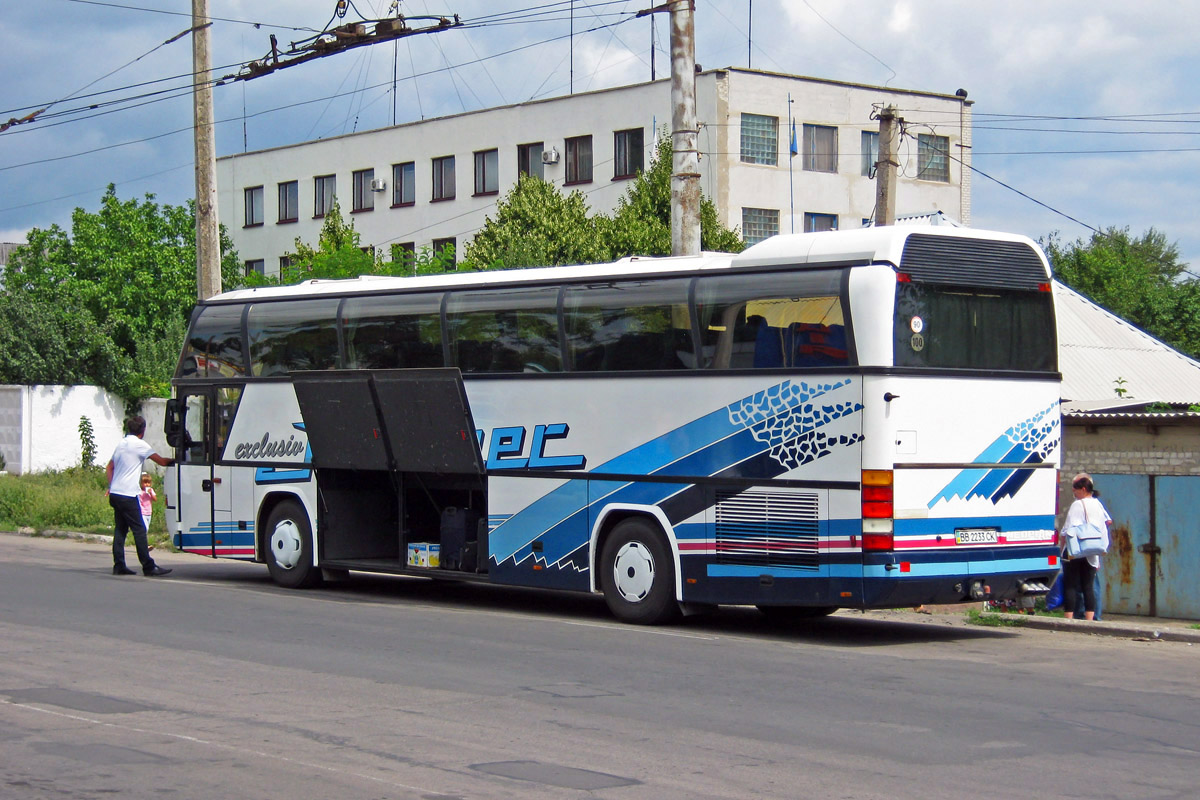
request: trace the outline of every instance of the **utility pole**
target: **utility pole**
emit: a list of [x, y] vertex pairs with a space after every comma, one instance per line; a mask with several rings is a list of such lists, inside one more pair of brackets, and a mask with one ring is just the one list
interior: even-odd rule
[[192, 0], [193, 23], [194, 121], [196, 195], [195, 207], [196, 227], [197, 295], [202, 301], [222, 291], [220, 264], [221, 260], [217, 210], [217, 193], [215, 169], [215, 149], [212, 100], [210, 46], [210, 25], [207, 0]]
[[673, 170], [671, 188], [671, 231], [672, 255], [699, 255], [701, 242], [700, 225], [700, 207], [701, 203], [695, 80], [694, 0], [675, 0], [670, 3], [672, 74], [671, 93], [672, 111]]
[[900, 123], [904, 120], [897, 118], [895, 106], [889, 105], [879, 113], [879, 148], [875, 179], [877, 183], [875, 221], [875, 226], [889, 226], [895, 224], [896, 172], [899, 165], [896, 156]]

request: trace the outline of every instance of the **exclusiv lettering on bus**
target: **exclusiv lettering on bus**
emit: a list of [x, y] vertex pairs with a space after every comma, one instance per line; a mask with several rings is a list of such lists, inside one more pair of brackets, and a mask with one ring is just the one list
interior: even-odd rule
[[238, 443], [234, 449], [234, 459], [239, 460], [255, 460], [293, 456], [305, 453], [307, 446], [307, 440], [296, 440], [295, 435], [290, 435], [288, 439], [280, 439], [272, 441], [271, 432], [263, 433], [262, 439], [258, 441]]

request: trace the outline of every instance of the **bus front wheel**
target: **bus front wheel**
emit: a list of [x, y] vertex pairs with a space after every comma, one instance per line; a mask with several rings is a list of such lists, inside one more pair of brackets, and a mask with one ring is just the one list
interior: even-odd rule
[[321, 572], [313, 565], [313, 542], [308, 517], [301, 505], [293, 501], [284, 501], [273, 510], [267, 521], [266, 560], [271, 577], [278, 585], [290, 588], [308, 588], [320, 582]]
[[658, 624], [672, 620], [680, 614], [675, 598], [675, 569], [670, 550], [662, 533], [656, 525], [643, 518], [633, 517], [618, 524], [604, 545], [601, 556], [600, 583], [608, 607], [619, 620], [636, 624]]

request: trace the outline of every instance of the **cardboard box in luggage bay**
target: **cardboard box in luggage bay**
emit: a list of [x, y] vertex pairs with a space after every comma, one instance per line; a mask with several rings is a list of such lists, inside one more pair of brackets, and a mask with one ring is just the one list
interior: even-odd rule
[[412, 567], [435, 568], [439, 567], [440, 543], [409, 543], [407, 553], [407, 565]]

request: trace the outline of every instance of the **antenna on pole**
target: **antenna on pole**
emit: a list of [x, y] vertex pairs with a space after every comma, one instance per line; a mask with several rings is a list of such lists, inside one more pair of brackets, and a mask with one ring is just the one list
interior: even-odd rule
[[751, 69], [752, 41], [752, 34], [753, 0], [748, 0], [748, 23], [747, 34], [748, 40], [747, 63], [747, 68]]

